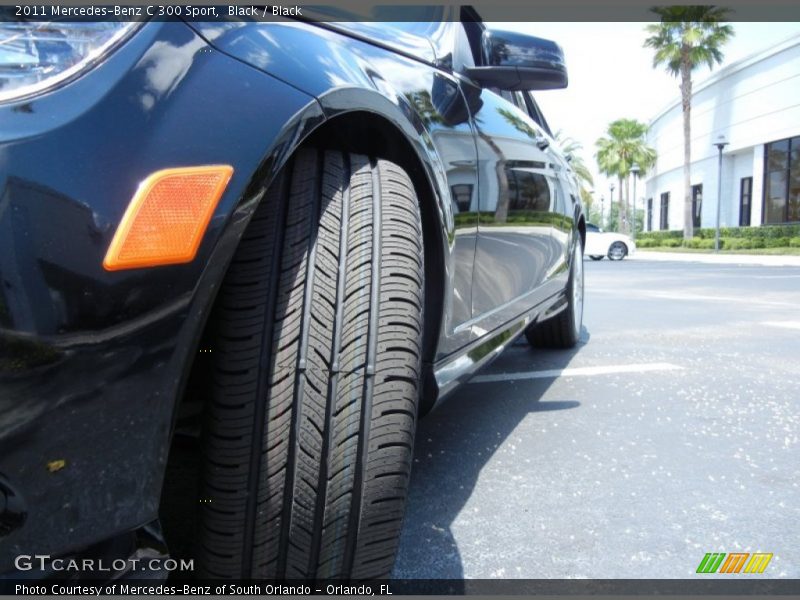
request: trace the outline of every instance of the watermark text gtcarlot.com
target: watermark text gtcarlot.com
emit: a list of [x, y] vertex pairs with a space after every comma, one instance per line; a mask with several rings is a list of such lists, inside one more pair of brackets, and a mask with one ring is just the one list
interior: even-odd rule
[[111, 560], [82, 558], [54, 558], [49, 555], [40, 555], [20, 555], [16, 557], [14, 562], [16, 570], [23, 571], [66, 572], [81, 573], [113, 573], [135, 571], [194, 571], [194, 560], [166, 558], [120, 558]]

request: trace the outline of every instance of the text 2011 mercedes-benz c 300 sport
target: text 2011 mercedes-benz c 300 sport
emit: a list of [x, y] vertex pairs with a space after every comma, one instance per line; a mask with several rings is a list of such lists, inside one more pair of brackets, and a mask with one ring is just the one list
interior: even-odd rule
[[[533, 94], [568, 85], [562, 50], [549, 40], [487, 28], [470, 8], [423, 22], [179, 21], [137, 23], [8, 21], [0, 23], [0, 572], [7, 577], [64, 575], [38, 556], [103, 559], [103, 564], [138, 556], [167, 556], [171, 539], [160, 524], [169, 505], [191, 496], [181, 531], [192, 534], [195, 576], [246, 579], [363, 579], [387, 577], [392, 569], [408, 490], [416, 420], [523, 332], [533, 345], [567, 347], [576, 344], [582, 322], [584, 215], [569, 159], [558, 150]], [[178, 438], [199, 431], [197, 483], [173, 481], [166, 465]]]

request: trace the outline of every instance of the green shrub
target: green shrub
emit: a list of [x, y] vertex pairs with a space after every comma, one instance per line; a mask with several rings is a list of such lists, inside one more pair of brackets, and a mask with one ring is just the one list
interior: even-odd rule
[[[744, 227], [722, 227], [720, 231], [721, 237], [732, 238], [744, 238], [751, 239], [756, 238], [760, 239], [790, 237], [800, 237], [800, 224], [793, 224], [789, 225], [775, 225]], [[704, 228], [696, 231], [694, 235], [707, 239], [714, 239], [715, 228]]]
[[[700, 239], [699, 242], [698, 248], [703, 249], [713, 249], [715, 245], [715, 239]], [[721, 249], [725, 248], [725, 239], [720, 237], [719, 244], [719, 248]]]
[[746, 240], [741, 238], [724, 238], [726, 241], [725, 248], [731, 250], [735, 250], [748, 249], [750, 240]]
[[766, 248], [774, 248], [789, 247], [789, 237], [769, 237], [764, 240]]
[[[771, 248], [800, 247], [800, 223], [789, 225], [776, 225], [745, 227], [726, 227], [720, 228], [720, 248], [731, 250], [742, 250]], [[715, 228], [703, 228], [695, 231], [694, 237], [690, 240], [683, 240], [682, 231], [678, 230], [647, 232], [642, 233], [637, 236], [637, 245], [641, 248], [657, 248], [661, 247], [670, 248], [683, 247], [695, 249], [714, 249]]]
[[[690, 240], [683, 240], [683, 246], [688, 248], [697, 249], [714, 249], [714, 239], [707, 239], [695, 237]], [[722, 237], [720, 240], [720, 248], [724, 248], [724, 240]]]
[[673, 239], [682, 240], [684, 234], [679, 230], [670, 230], [666, 231], [658, 231], [641, 233], [637, 237], [637, 244], [639, 239], [644, 240], [644, 239], [658, 241], [657, 245], [661, 245], [660, 242], [667, 239]]
[[754, 238], [734, 238], [738, 243], [738, 249], [752, 249], [757, 247], [760, 243], [763, 248], [763, 240]]

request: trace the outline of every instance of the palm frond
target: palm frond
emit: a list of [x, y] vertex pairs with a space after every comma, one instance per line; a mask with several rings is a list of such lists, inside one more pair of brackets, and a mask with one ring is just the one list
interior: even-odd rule
[[660, 18], [660, 23], [646, 25], [645, 30], [649, 35], [643, 45], [654, 50], [653, 67], [664, 66], [672, 75], [677, 75], [683, 62], [687, 60], [690, 72], [703, 64], [711, 68], [716, 64], [720, 64], [724, 58], [721, 48], [734, 34], [733, 26], [724, 23], [731, 13], [729, 9], [707, 5], [694, 6], [658, 6], [650, 10]]

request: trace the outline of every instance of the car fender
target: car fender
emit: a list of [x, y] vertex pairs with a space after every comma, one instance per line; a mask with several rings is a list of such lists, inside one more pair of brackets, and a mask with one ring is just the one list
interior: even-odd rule
[[[241, 22], [223, 24], [198, 22], [189, 24], [214, 47], [316, 98], [322, 107], [326, 120], [353, 111], [372, 112], [391, 123], [404, 137], [413, 148], [416, 158], [424, 166], [429, 184], [436, 198], [443, 244], [452, 236], [454, 223], [446, 176], [446, 168], [437, 152], [430, 125], [408, 99], [409, 90], [419, 88], [419, 81], [409, 81], [409, 77], [422, 79], [446, 76], [432, 66], [433, 52], [422, 52], [423, 60], [417, 61], [397, 52], [401, 49], [389, 50], [337, 30], [306, 23], [288, 21], [279, 23]], [[410, 39], [409, 52], [430, 44], [426, 41]], [[401, 76], [391, 75], [392, 70], [405, 72]]]
[[[447, 173], [454, 165], [477, 161], [474, 145], [470, 144], [471, 155], [455, 157], [447, 151], [444, 130], [461, 129], [467, 138], [472, 135], [468, 118], [470, 113], [455, 78], [436, 66], [433, 51], [421, 51], [412, 58], [413, 49], [430, 49], [430, 42], [422, 38], [405, 35], [399, 36], [394, 46], [405, 40], [407, 48], [387, 48], [388, 44], [374, 39], [376, 27], [371, 27], [373, 40], [367, 41], [363, 32], [355, 32], [329, 24], [316, 24], [288, 21], [279, 23], [241, 22], [224, 24], [190, 23], [192, 27], [217, 49], [266, 73], [317, 99], [322, 109], [327, 124], [350, 113], [374, 115], [389, 124], [400, 135], [412, 152], [415, 164], [421, 167], [428, 199], [433, 205], [429, 213], [435, 221], [434, 259], [426, 252], [438, 265], [435, 281], [439, 305], [435, 311], [440, 322], [432, 326], [439, 347], [457, 345], [458, 335], [450, 319], [456, 269], [454, 262], [455, 226]], [[358, 150], [358, 144], [344, 138], [343, 145]], [[425, 350], [426, 357], [431, 357], [437, 350]]]
[[[182, 22], [150, 22], [93, 69], [47, 94], [0, 106], [0, 185], [0, 278], [6, 283], [0, 297], [0, 354], [13, 352], [14, 361], [0, 360], [0, 471], [23, 500], [26, 515], [0, 542], [0, 573], [13, 569], [14, 555], [43, 548], [58, 554], [72, 553], [156, 519], [174, 414], [210, 308], [236, 246], [268, 182], [297, 145], [325, 117], [315, 98], [212, 49]], [[163, 168], [228, 163], [235, 171], [212, 216], [194, 260], [183, 264], [109, 272], [101, 266], [110, 241], [141, 180]], [[271, 120], [264, 118], [263, 97], [282, 99]]]

